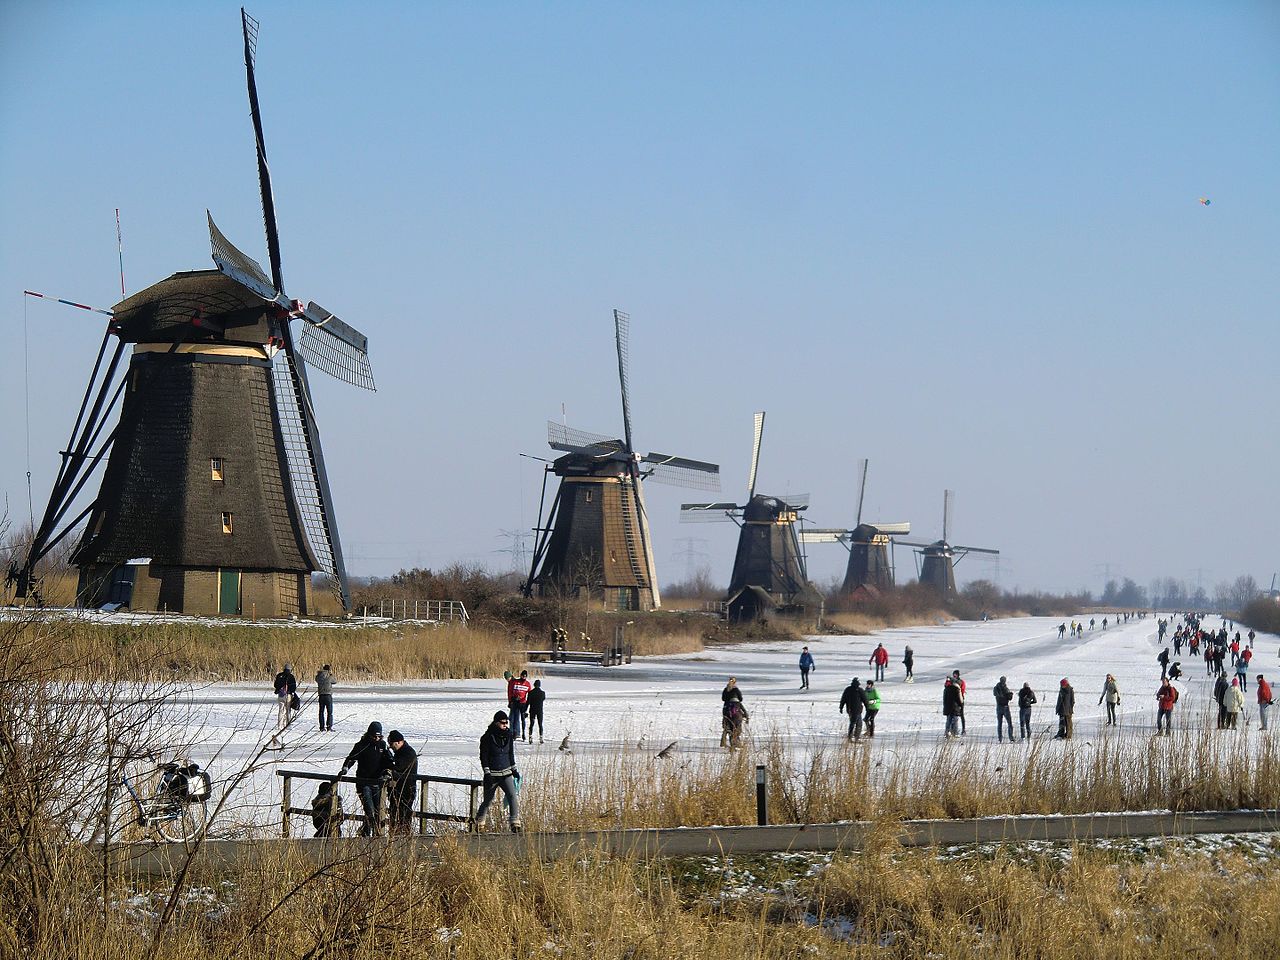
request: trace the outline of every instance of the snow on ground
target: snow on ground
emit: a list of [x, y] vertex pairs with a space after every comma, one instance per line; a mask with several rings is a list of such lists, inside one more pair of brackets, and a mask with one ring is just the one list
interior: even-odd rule
[[[809, 690], [800, 690], [797, 664], [801, 643], [751, 644], [710, 648], [697, 653], [636, 659], [633, 664], [607, 668], [574, 664], [541, 664], [529, 671], [547, 689], [545, 745], [518, 745], [517, 758], [524, 771], [564, 761], [557, 748], [566, 734], [578, 758], [623, 750], [654, 752], [674, 740], [681, 752], [718, 750], [721, 689], [730, 675], [736, 677], [751, 715], [751, 736], [781, 735], [795, 751], [840, 742], [846, 726], [837, 704], [851, 677], [873, 677], [868, 658], [879, 641], [891, 655], [873, 749], [896, 758], [933, 750], [942, 732], [941, 681], [955, 668], [967, 680], [967, 741], [995, 745], [994, 685], [1002, 674], [1015, 690], [1028, 680], [1039, 697], [1033, 722], [1037, 738], [1055, 733], [1054, 703], [1061, 678], [1068, 677], [1076, 691], [1075, 742], [1049, 744], [1049, 749], [1066, 750], [1103, 733], [1103, 709], [1098, 703], [1106, 672], [1116, 675], [1121, 693], [1121, 726], [1108, 735], [1150, 737], [1155, 723], [1155, 693], [1159, 685], [1157, 621], [1150, 617], [1102, 630], [1100, 625], [1078, 642], [1058, 639], [1058, 618], [1025, 618], [888, 629], [869, 636], [815, 636], [806, 640], [817, 662]], [[420, 773], [479, 778], [477, 741], [496, 710], [507, 708], [502, 679], [346, 685], [340, 676], [335, 692], [335, 733], [316, 731], [313, 673], [325, 659], [324, 649], [315, 650], [315, 663], [294, 664], [305, 706], [284, 737], [284, 749], [266, 755], [266, 764], [242, 786], [242, 808], [260, 824], [276, 820], [280, 793], [276, 767], [336, 773], [345, 755], [372, 719], [401, 732], [421, 754]], [[258, 683], [212, 684], [191, 690], [186, 735], [198, 743], [192, 754], [221, 778], [255, 756], [275, 728], [276, 705], [269, 676]], [[1212, 700], [1203, 660], [1193, 661], [1184, 652], [1181, 694], [1174, 725], [1202, 721]], [[1255, 674], [1277, 675], [1280, 637], [1259, 634], [1246, 697], [1247, 736], [1256, 736]], [[915, 683], [903, 683], [902, 652], [908, 643], [915, 652]], [[308, 803], [314, 790], [305, 782], [294, 792], [294, 805]], [[1220, 620], [1209, 617], [1205, 628], [1218, 628]]]

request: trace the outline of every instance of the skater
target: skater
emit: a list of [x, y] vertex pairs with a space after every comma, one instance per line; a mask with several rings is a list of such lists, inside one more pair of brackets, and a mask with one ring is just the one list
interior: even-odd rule
[[406, 835], [412, 832], [413, 809], [417, 794], [418, 755], [414, 749], [407, 744], [399, 731], [393, 729], [387, 738], [393, 757], [389, 790], [390, 818], [390, 833]]
[[[1073, 731], [1072, 722], [1075, 700], [1074, 691], [1066, 677], [1060, 681], [1060, 687], [1055, 708], [1055, 712], [1059, 719], [1059, 729], [1055, 739], [1071, 740]], [[1106, 623], [1104, 618], [1104, 629]]]
[[851, 741], [860, 740], [862, 732], [864, 712], [868, 704], [867, 695], [861, 686], [858, 678], [854, 677], [844, 691], [839, 704], [840, 713], [848, 713], [848, 723], [847, 740]]
[[814, 659], [810, 652], [808, 647], [804, 645], [799, 660], [799, 667], [801, 678], [800, 689], [809, 689], [809, 673], [815, 666]]
[[1238, 681], [1233, 679], [1231, 686], [1227, 692], [1225, 697], [1227, 721], [1227, 729], [1238, 729], [1238, 719], [1244, 707], [1244, 698]]
[[952, 671], [952, 682], [958, 687], [960, 696], [960, 709], [959, 713], [960, 731], [960, 735], [964, 736], [967, 730], [967, 725], [964, 708], [967, 698], [967, 687], [965, 682], [960, 675], [960, 671], [957, 669]]
[[1167, 669], [1170, 658], [1170, 652], [1166, 646], [1156, 658], [1161, 668], [1161, 679], [1167, 678]]
[[335, 783], [330, 781], [322, 781], [312, 802], [312, 818], [316, 838], [333, 838], [341, 836], [341, 825], [344, 819], [342, 800], [335, 788]]
[[[1059, 638], [1060, 640], [1064, 639], [1067, 627], [1065, 623], [1061, 623], [1058, 628]], [[1073, 623], [1073, 634], [1074, 632], [1074, 621]]]
[[1009, 703], [1013, 700], [1013, 694], [1008, 686], [1006, 677], [1001, 676], [998, 682], [993, 689], [996, 706], [997, 727], [998, 741], [1003, 742], [1003, 724], [1007, 724], [1010, 743], [1014, 742], [1013, 728]]
[[1242, 692], [1247, 692], [1247, 681], [1248, 661], [1242, 656], [1236, 660], [1236, 680]]
[[1031, 738], [1031, 708], [1037, 702], [1037, 697], [1029, 682], [1025, 682], [1018, 694], [1020, 739], [1025, 740]]
[[1259, 706], [1260, 728], [1263, 732], [1268, 729], [1268, 710], [1274, 703], [1271, 687], [1265, 679], [1263, 674], [1256, 675], [1257, 701]]
[[512, 735], [517, 739], [523, 739], [525, 721], [527, 714], [527, 698], [532, 686], [528, 679], [528, 670], [522, 670], [518, 678], [513, 676], [508, 682], [509, 727]]
[[913, 666], [914, 655], [912, 649], [908, 644], [905, 648], [903, 660], [905, 671], [905, 683], [914, 683]]
[[1155, 695], [1158, 703], [1157, 726], [1157, 735], [1161, 734], [1163, 727], [1163, 735], [1171, 735], [1171, 719], [1173, 710], [1179, 696], [1178, 691], [1167, 678], [1162, 681], [1161, 687]]
[[546, 695], [541, 685], [541, 680], [535, 680], [528, 694], [526, 702], [528, 709], [528, 741], [532, 744], [534, 727], [536, 722], [538, 733], [538, 744], [544, 743], [543, 734], [543, 712]]
[[324, 664], [320, 671], [315, 676], [317, 690], [319, 731], [333, 731], [333, 688], [335, 680], [332, 673], [330, 664]]
[[885, 676], [885, 669], [889, 658], [888, 651], [879, 643], [869, 659], [869, 665], [873, 665], [875, 669], [875, 680], [879, 681], [883, 681]]
[[881, 696], [873, 681], [868, 681], [864, 692], [866, 703], [865, 725], [868, 739], [874, 738], [875, 733], [875, 721], [881, 706]]
[[475, 828], [482, 824], [498, 789], [503, 792], [508, 806], [509, 824], [512, 832], [521, 832], [521, 823], [518, 812], [517, 783], [520, 775], [516, 765], [514, 746], [515, 739], [511, 732], [509, 718], [505, 712], [497, 711], [479, 742], [479, 755], [483, 773], [483, 789], [482, 802], [476, 812]]
[[1170, 667], [1168, 677], [1170, 681], [1175, 681], [1180, 679], [1183, 674], [1179, 661], [1174, 661]]
[[1220, 675], [1215, 683], [1213, 690], [1213, 698], [1218, 704], [1218, 716], [1217, 729], [1225, 729], [1227, 725], [1227, 710], [1226, 703], [1229, 686], [1224, 675]]
[[297, 709], [294, 705], [296, 698], [297, 681], [291, 669], [291, 664], [285, 663], [281, 671], [274, 676], [273, 687], [278, 706], [276, 730], [270, 743], [274, 746], [280, 746], [280, 735], [291, 723], [293, 712]]
[[374, 721], [369, 724], [366, 732], [354, 746], [343, 763], [341, 770], [343, 776], [354, 765], [356, 769], [356, 786], [365, 819], [359, 831], [360, 836], [380, 836], [382, 831], [381, 817], [383, 784], [389, 778], [393, 765], [393, 758], [384, 741], [381, 723]]
[[734, 677], [730, 677], [722, 691], [722, 733], [720, 745], [732, 749], [738, 746], [743, 724], [750, 719], [744, 705], [742, 694]]
[[1105, 702], [1107, 716], [1106, 725], [1116, 725], [1116, 709], [1120, 701], [1120, 695], [1117, 682], [1113, 675], [1107, 673], [1102, 693], [1099, 700], [1099, 705]]
[[960, 718], [963, 707], [963, 703], [959, 683], [949, 676], [945, 681], [942, 700], [942, 711], [946, 719], [944, 732], [945, 738], [954, 739], [960, 735]]

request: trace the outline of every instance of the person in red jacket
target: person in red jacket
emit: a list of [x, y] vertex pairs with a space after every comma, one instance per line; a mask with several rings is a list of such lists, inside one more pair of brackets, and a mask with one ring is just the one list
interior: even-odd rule
[[1156, 694], [1158, 704], [1157, 727], [1157, 736], [1163, 732], [1166, 736], [1171, 734], [1171, 716], [1179, 695], [1177, 689], [1165, 678]]
[[513, 677], [508, 682], [508, 701], [510, 712], [510, 733], [517, 740], [524, 739], [528, 706], [527, 701], [528, 695], [533, 686], [528, 679], [528, 670], [522, 670], [518, 678]]
[[1268, 728], [1267, 718], [1269, 709], [1274, 703], [1272, 689], [1265, 679], [1264, 675], [1260, 674], [1257, 677], [1257, 694], [1260, 717], [1260, 728], [1265, 732]]
[[875, 681], [883, 681], [885, 677], [885, 668], [889, 659], [888, 651], [882, 644], [878, 644], [869, 659], [869, 664], [875, 666]]

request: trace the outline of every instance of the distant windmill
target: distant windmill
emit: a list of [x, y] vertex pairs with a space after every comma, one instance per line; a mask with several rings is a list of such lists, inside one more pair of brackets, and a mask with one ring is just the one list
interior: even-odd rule
[[849, 559], [841, 593], [851, 593], [861, 590], [876, 593], [892, 588], [894, 584], [894, 573], [889, 550], [892, 537], [910, 534], [910, 522], [884, 523], [863, 523], [862, 515], [869, 461], [863, 459], [857, 511], [854, 529], [818, 528], [802, 529], [799, 535], [802, 544], [839, 542], [849, 550]]
[[953, 545], [948, 542], [948, 535], [953, 492], [947, 489], [944, 493], [943, 531], [941, 539], [929, 544], [897, 541], [903, 545], [915, 548], [920, 557], [919, 579], [922, 584], [928, 584], [945, 596], [952, 596], [957, 592], [953, 566], [970, 553], [999, 555], [999, 551], [995, 549]]
[[804, 556], [801, 552], [795, 528], [800, 512], [808, 508], [808, 495], [790, 495], [785, 498], [755, 494], [765, 412], [754, 414], [754, 436], [746, 502], [742, 504], [727, 502], [682, 504], [681, 521], [731, 520], [741, 527], [728, 596], [730, 619], [737, 621], [754, 621], [767, 614], [798, 614], [821, 603], [821, 597], [808, 580]]
[[653, 552], [641, 486], [643, 479], [715, 491], [719, 490], [719, 465], [651, 452], [642, 456], [634, 451], [629, 396], [629, 316], [617, 309], [613, 313], [623, 419], [622, 439], [583, 432], [549, 420], [548, 445], [565, 453], [545, 468], [543, 498], [545, 503], [545, 476], [552, 473], [562, 478], [544, 526], [540, 509], [533, 560], [524, 595], [602, 590], [606, 609], [650, 610], [661, 605]]

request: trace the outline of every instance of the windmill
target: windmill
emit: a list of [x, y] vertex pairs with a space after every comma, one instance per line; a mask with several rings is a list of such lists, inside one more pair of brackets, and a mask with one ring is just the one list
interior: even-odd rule
[[[719, 465], [651, 452], [642, 456], [634, 450], [629, 395], [629, 315], [614, 309], [615, 340], [622, 405], [623, 437], [615, 438], [585, 432], [548, 421], [548, 444], [563, 455], [546, 465], [533, 560], [523, 591], [525, 595], [571, 594], [602, 592], [606, 609], [647, 610], [661, 606], [653, 553], [641, 482], [646, 480], [719, 491]], [[541, 505], [545, 505], [546, 479], [551, 473], [561, 478], [544, 526]]]
[[854, 529], [820, 528], [802, 529], [798, 537], [803, 544], [839, 542], [849, 550], [849, 559], [841, 592], [846, 594], [861, 591], [872, 595], [894, 587], [894, 572], [889, 550], [892, 537], [910, 534], [910, 522], [886, 523], [863, 523], [862, 516], [869, 462], [865, 458], [862, 462], [857, 512]]
[[943, 530], [941, 539], [930, 544], [896, 541], [903, 545], [915, 548], [919, 558], [919, 581], [932, 587], [945, 596], [950, 597], [956, 594], [954, 566], [968, 554], [973, 553], [999, 556], [999, 550], [987, 548], [953, 545], [948, 542], [948, 535], [953, 491], [945, 490], [944, 497]]
[[[373, 390], [366, 337], [312, 301], [305, 306], [285, 295], [279, 238], [254, 73], [258, 24], [242, 9], [245, 66], [271, 275], [227, 240], [208, 215], [214, 269], [180, 272], [120, 302], [113, 309], [50, 499], [23, 566], [9, 570], [19, 598], [39, 593], [34, 571], [39, 559], [87, 519], [73, 562], [79, 567], [78, 601], [85, 605], [115, 604], [188, 613], [283, 615], [308, 612], [311, 572], [328, 573], [345, 609], [351, 608], [346, 572], [308, 379], [307, 362], [340, 380]], [[106, 464], [98, 496], [76, 514], [72, 506], [105, 456]], [[107, 420], [124, 395], [118, 423], [105, 434]], [[120, 370], [125, 344], [134, 345], [125, 371]], [[296, 340], [292, 320], [302, 321]]]
[[754, 434], [746, 502], [742, 504], [727, 502], [682, 504], [681, 521], [731, 520], [740, 526], [740, 534], [727, 598], [730, 619], [736, 621], [755, 621], [767, 614], [798, 614], [821, 603], [821, 598], [808, 580], [805, 563], [795, 529], [800, 513], [808, 507], [808, 495], [789, 495], [783, 498], [755, 493], [765, 413], [754, 414]]

